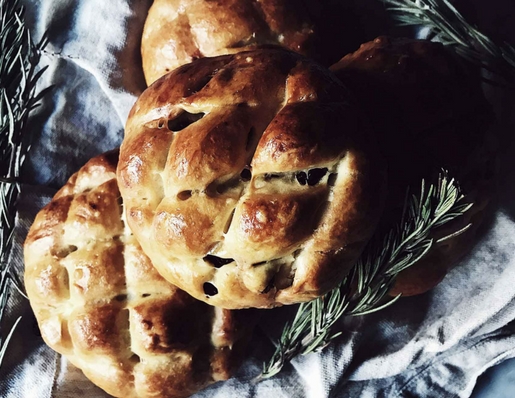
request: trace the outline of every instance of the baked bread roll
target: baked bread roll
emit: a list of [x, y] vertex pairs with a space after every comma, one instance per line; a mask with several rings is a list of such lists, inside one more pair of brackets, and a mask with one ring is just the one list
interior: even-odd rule
[[381, 212], [385, 186], [383, 165], [369, 136], [368, 127], [352, 104], [345, 88], [329, 71], [294, 53], [279, 49], [265, 49], [224, 56], [200, 59], [179, 68], [157, 81], [142, 94], [130, 112], [121, 149], [118, 177], [129, 226], [161, 275], [198, 299], [226, 308], [269, 307], [306, 301], [322, 295], [338, 284], [358, 257], [374, 230]]
[[[269, 44], [280, 45], [329, 65], [337, 61], [344, 52], [343, 48], [346, 44], [344, 29], [348, 33], [353, 31], [351, 18], [342, 9], [342, 5], [332, 1], [308, 0], [304, 1], [286, 0], [235, 0], [223, 1], [201, 0], [155, 0], [149, 11], [144, 28], [141, 47], [144, 72], [148, 85], [173, 69], [202, 57], [209, 57], [234, 53], [260, 45]], [[337, 40], [333, 37], [344, 37]]]
[[185, 397], [216, 381], [228, 379], [240, 362], [253, 323], [244, 319], [245, 313], [219, 309], [198, 301], [161, 278], [121, 220], [121, 201], [115, 177], [115, 171], [118, 154], [114, 152], [91, 159], [57, 194], [53, 199], [37, 216], [25, 242], [25, 286], [44, 340], [53, 349], [64, 355], [92, 381], [113, 396], [126, 398], [135, 397]]
[[465, 197], [465, 202], [474, 203], [473, 207], [462, 216], [435, 232], [434, 239], [441, 238], [472, 224], [466, 232], [449, 240], [436, 244], [422, 260], [399, 275], [391, 294], [413, 295], [425, 292], [435, 286], [446, 274], [473, 246], [494, 192], [497, 157], [495, 139], [489, 132], [488, 127], [492, 119], [491, 109], [481, 90], [479, 76], [475, 71], [467, 70], [458, 58], [441, 44], [429, 41], [380, 37], [375, 40], [364, 44], [355, 52], [347, 55], [330, 69], [353, 91], [364, 108], [369, 110], [368, 116], [378, 133], [377, 137], [384, 156], [388, 162], [388, 198], [382, 223], [385, 229], [390, 227], [399, 217], [408, 185], [417, 194], [422, 179], [433, 182], [442, 168], [449, 171], [449, 175], [458, 181]]

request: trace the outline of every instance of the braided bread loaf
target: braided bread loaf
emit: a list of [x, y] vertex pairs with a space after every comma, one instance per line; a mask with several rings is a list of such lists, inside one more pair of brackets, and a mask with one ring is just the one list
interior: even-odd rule
[[476, 72], [465, 68], [458, 58], [441, 44], [429, 41], [398, 38], [379, 37], [373, 41], [362, 44], [358, 50], [344, 57], [330, 69], [357, 95], [359, 101], [370, 110], [369, 119], [376, 130], [381, 132], [377, 137], [384, 156], [388, 163], [388, 198], [381, 224], [388, 229], [394, 220], [399, 219], [407, 187], [417, 189], [422, 178], [431, 181], [442, 168], [448, 171], [459, 183], [466, 201], [474, 205], [464, 215], [436, 231], [432, 237], [437, 240], [471, 225], [465, 233], [435, 244], [422, 260], [399, 275], [391, 294], [413, 295], [427, 291], [441, 281], [451, 267], [470, 251], [476, 241], [476, 237], [494, 195], [497, 153], [496, 142], [488, 128], [492, 118], [491, 108], [483, 95]]
[[329, 65], [337, 61], [347, 45], [348, 32], [355, 32], [354, 19], [343, 10], [344, 6], [341, 1], [313, 0], [296, 1], [287, 0], [155, 0], [150, 9], [144, 27], [141, 49], [144, 72], [148, 85], [175, 68], [199, 58], [230, 54], [252, 49], [260, 45], [279, 45], [314, 59], [324, 64]]
[[49, 346], [64, 355], [97, 385], [115, 397], [185, 397], [218, 380], [227, 380], [241, 360], [244, 348], [250, 334], [252, 322], [240, 318], [246, 314], [215, 308], [198, 301], [161, 278], [121, 220], [121, 203], [115, 176], [117, 153], [109, 153], [90, 160], [55, 196], [51, 202], [38, 214], [25, 242], [25, 283], [28, 295], [45, 341]]
[[279, 49], [263, 49], [231, 55], [200, 59], [179, 68], [157, 81], [141, 95], [130, 113], [121, 150], [118, 174], [121, 193], [124, 199], [129, 226], [161, 275], [198, 299], [226, 308], [265, 307], [306, 301], [323, 294], [338, 284], [355, 261], [373, 232], [381, 211], [384, 188], [384, 171], [366, 125], [350, 102], [346, 89], [325, 69], [294, 53]]

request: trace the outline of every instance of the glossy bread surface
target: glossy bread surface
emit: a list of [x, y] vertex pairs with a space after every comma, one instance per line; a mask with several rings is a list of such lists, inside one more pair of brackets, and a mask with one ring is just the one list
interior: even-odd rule
[[44, 340], [51, 347], [65, 356], [91, 380], [110, 394], [119, 397], [185, 397], [216, 381], [228, 379], [241, 360], [245, 344], [250, 333], [252, 322], [244, 322], [241, 313], [215, 308], [199, 301], [164, 280], [157, 272], [121, 219], [121, 202], [115, 176], [118, 153], [110, 153], [92, 159], [57, 193], [53, 199], [37, 216], [25, 242], [25, 285]]
[[264, 49], [231, 55], [196, 60], [161, 78], [143, 93], [130, 113], [121, 150], [118, 178], [125, 205], [127, 221], [144, 250], [164, 277], [199, 299], [226, 308], [265, 307], [306, 301], [323, 294], [336, 285], [349, 270], [374, 230], [382, 206], [384, 187], [384, 166], [380, 161], [366, 124], [352, 104], [345, 87], [324, 68], [294, 53], [278, 49]]
[[176, 68], [199, 58], [230, 54], [261, 45], [278, 45], [307, 56], [328, 65], [336, 61], [343, 53], [347, 35], [354, 30], [349, 25], [350, 18], [336, 1], [322, 0], [155, 0], [150, 9], [145, 24], [142, 40], [142, 57], [144, 73], [148, 84]]

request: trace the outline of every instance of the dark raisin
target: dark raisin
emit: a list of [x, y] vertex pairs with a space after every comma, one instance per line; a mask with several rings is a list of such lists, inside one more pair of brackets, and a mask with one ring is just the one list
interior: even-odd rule
[[203, 289], [205, 294], [208, 296], [213, 296], [217, 294], [218, 294], [218, 290], [213, 284], [209, 282], [205, 282], [203, 285]]
[[307, 182], [309, 186], [313, 186], [319, 183], [320, 181], [324, 176], [327, 173], [328, 169], [326, 168], [321, 168], [323, 169], [315, 168], [317, 169], [312, 169], [308, 171], [307, 180]]
[[306, 185], [307, 181], [307, 174], [305, 172], [301, 171], [296, 174], [296, 178], [300, 185]]
[[189, 199], [192, 195], [192, 191], [190, 190], [186, 190], [188, 191], [182, 191], [178, 193], [177, 198], [182, 201]]
[[69, 245], [69, 246], [62, 248], [58, 249], [56, 253], [55, 251], [55, 256], [57, 256], [59, 258], [64, 258], [68, 256], [70, 254], [78, 250], [78, 247], [74, 245]]
[[217, 268], [219, 268], [234, 261], [234, 259], [230, 258], [229, 259], [225, 258], [221, 258], [213, 255], [207, 255], [202, 259]]
[[243, 181], [250, 181], [251, 177], [252, 177], [252, 173], [251, 172], [248, 168], [245, 168], [241, 171], [240, 176]]
[[125, 294], [122, 294], [115, 296], [114, 299], [115, 300], [119, 302], [123, 302], [123, 301], [127, 300], [127, 295]]
[[218, 75], [219, 79], [225, 82], [229, 82], [233, 77], [235, 73], [235, 71], [234, 69], [224, 68]]

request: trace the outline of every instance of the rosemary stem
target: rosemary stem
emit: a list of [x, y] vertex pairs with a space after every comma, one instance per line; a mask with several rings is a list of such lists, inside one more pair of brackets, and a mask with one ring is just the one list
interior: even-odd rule
[[6, 320], [4, 316], [13, 285], [20, 292], [24, 291], [17, 283], [18, 279], [13, 276], [9, 260], [12, 249], [17, 199], [20, 189], [18, 182], [23, 162], [29, 150], [31, 141], [31, 133], [26, 127], [29, 114], [38, 104], [40, 99], [44, 92], [36, 94], [36, 83], [44, 69], [35, 74], [35, 68], [39, 61], [39, 54], [45, 43], [34, 44], [23, 19], [24, 10], [19, 0], [0, 0], [0, 221], [0, 335], [0, 367], [9, 342], [20, 320], [20, 317], [12, 324], [6, 333]]
[[[387, 295], [397, 275], [425, 256], [435, 242], [431, 235], [435, 228], [448, 223], [460, 216], [471, 207], [463, 204], [463, 198], [454, 179], [449, 179], [446, 172], [442, 172], [436, 184], [431, 184], [427, 189], [424, 180], [421, 185], [420, 194], [407, 197], [399, 223], [382, 237], [374, 236], [349, 274], [339, 286], [322, 297], [300, 305], [294, 320], [284, 328], [275, 352], [269, 362], [264, 365], [260, 379], [270, 377], [278, 373], [284, 365], [297, 355], [304, 355], [322, 349], [343, 332], [333, 330], [334, 325], [342, 316], [349, 315], [358, 316], [381, 310], [396, 302], [401, 295], [388, 299]], [[466, 229], [452, 233], [453, 237]]]

